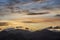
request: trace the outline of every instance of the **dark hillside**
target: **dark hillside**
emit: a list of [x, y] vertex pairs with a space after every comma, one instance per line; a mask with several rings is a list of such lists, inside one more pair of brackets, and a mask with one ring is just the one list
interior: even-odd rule
[[55, 32], [47, 30], [49, 29], [44, 29], [40, 31], [31, 32], [26, 30], [21, 30], [15, 29], [17, 30], [14, 29], [12, 30], [8, 30], [10, 31], [5, 30], [0, 32], [0, 40], [60, 40], [60, 32]]

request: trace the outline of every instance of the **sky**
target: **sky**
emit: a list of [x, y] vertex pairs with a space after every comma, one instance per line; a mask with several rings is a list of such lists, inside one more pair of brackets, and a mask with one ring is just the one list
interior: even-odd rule
[[[60, 25], [60, 16], [56, 16], [56, 15], [60, 15], [60, 0], [47, 0], [47, 1], [43, 2], [40, 3], [40, 1], [37, 2], [33, 2], [31, 0], [20, 0], [21, 2], [29, 2], [25, 4], [18, 4], [13, 7], [17, 6], [20, 7], [21, 9], [24, 9], [24, 10], [30, 10], [31, 12], [37, 12], [40, 11], [41, 12], [42, 11], [48, 12], [48, 14], [42, 14], [42, 15], [25, 15], [25, 14], [20, 14], [20, 13], [8, 13], [8, 12], [3, 11], [3, 13], [0, 12], [0, 20], [11, 20], [12, 19], [18, 20], [18, 22], [21, 23], [19, 22], [20, 20], [17, 19], [21, 19], [22, 21], [33, 21], [34, 22], [34, 21], [41, 22], [37, 24], [35, 23], [35, 24], [27, 24], [28, 26], [34, 25], [35, 28], [35, 25], [36, 25], [37, 28], [37, 25], [39, 25], [38, 27], [42, 26], [43, 27], [47, 26], [47, 25], [49, 26], [49, 25], [53, 25], [54, 26], [54, 25]], [[49, 7], [48, 8], [52, 8], [51, 9], [46, 11], [46, 9], [43, 8]], [[7, 3], [6, 0], [0, 0], [0, 2], [6, 2]], [[32, 8], [35, 8], [35, 10], [31, 10]], [[54, 9], [54, 10], [52, 10], [53, 8], [58, 8], [58, 9]], [[5, 8], [3, 8], [3, 10], [7, 10]], [[36, 10], [39, 9], [39, 10]], [[0, 8], [2, 8], [0, 7]], [[56, 11], [56, 10], [58, 10]], [[1, 14], [3, 14], [1, 15]], [[57, 21], [59, 21], [57, 22]], [[4, 7], [4, 6], [3, 6]], [[42, 9], [43, 9], [43, 10]], [[58, 12], [57, 11], [58, 11]], [[25, 12], [24, 12], [25, 13]], [[7, 13], [7, 14], [6, 13]], [[59, 13], [59, 14], [58, 14]], [[43, 22], [43, 23], [42, 22]], [[45, 22], [45, 23], [44, 22]], [[47, 23], [46, 22], [47, 22]], [[51, 22], [51, 23], [50, 23]], [[25, 26], [25, 25], [24, 26]]]
[[[23, 2], [26, 2], [28, 4], [20, 5], [19, 3], [18, 5], [15, 6], [19, 6], [21, 9], [26, 9], [29, 10], [33, 8], [37, 8], [37, 9], [43, 9], [44, 7], [48, 7], [48, 8], [58, 8], [59, 6], [58, 5], [60, 5], [60, 0], [47, 0], [48, 1], [42, 2], [41, 4], [40, 2], [33, 2], [31, 0], [20, 0], [23, 3]], [[6, 2], [7, 3], [7, 0], [0, 0], [0, 2]], [[28, 2], [28, 3], [27, 2]]]
[[6, 2], [8, 0], [0, 0], [0, 2]]
[[[43, 9], [44, 7], [49, 7], [53, 9], [53, 8], [58, 8], [60, 4], [60, 0], [47, 0], [47, 1], [41, 3], [39, 1], [38, 2], [29, 2], [29, 1], [31, 1], [31, 0], [20, 0], [21, 2], [24, 1], [24, 2], [29, 2], [29, 3], [21, 5], [18, 4], [14, 6], [19, 6], [21, 9], [24, 9], [24, 10], [31, 10], [32, 8]], [[15, 14], [10, 15], [10, 14], [2, 16], [0, 18], [2, 18], [2, 19], [9, 19], [9, 18], [19, 18], [21, 15], [18, 14], [15, 15]], [[48, 16], [51, 17], [51, 18], [54, 17], [55, 14], [52, 14], [50, 15], [50, 14]], [[0, 2], [6, 2], [6, 0], [0, 0]], [[44, 17], [47, 16], [47, 15], [43, 15]], [[36, 16], [36, 17], [40, 17], [40, 16]], [[19, 15], [19, 17], [16, 16]], [[28, 17], [28, 16], [25, 16], [25, 17]], [[5, 12], [3, 14], [5, 14]], [[1, 13], [0, 13], [1, 14]], [[14, 16], [13, 16], [14, 15]], [[33, 17], [33, 16], [32, 16]], [[35, 17], [35, 16], [34, 17]]]

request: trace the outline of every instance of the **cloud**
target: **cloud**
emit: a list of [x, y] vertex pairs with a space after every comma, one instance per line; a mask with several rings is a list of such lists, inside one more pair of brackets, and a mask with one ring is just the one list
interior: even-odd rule
[[57, 14], [50, 14], [38, 15], [29, 15], [17, 14], [10, 14], [8, 15], [0, 16], [0, 19], [13, 19], [24, 18], [56, 18], [55, 15]]
[[[56, 8], [59, 7], [58, 5], [60, 5], [60, 0], [47, 0], [47, 1], [41, 3], [38, 1], [38, 2], [30, 2], [26, 4], [23, 4], [23, 5], [15, 5], [15, 6], [19, 6], [21, 9], [24, 9], [24, 10], [31, 10], [32, 8], [36, 8], [36, 9], [43, 9], [43, 8], [49, 7], [49, 8]], [[32, 18], [32, 17], [35, 18], [36, 17], [36, 18], [43, 18], [43, 17], [46, 17], [46, 18], [57, 18], [55, 17], [56, 14], [47, 14], [47, 15], [36, 15], [36, 16], [27, 16], [27, 15], [23, 15], [21, 16], [21, 14], [15, 14], [13, 15], [13, 14], [10, 15], [9, 13], [8, 15], [0, 16], [0, 19], [14, 19], [14, 18], [22, 18], [23, 17], [23, 18], [26, 18], [27, 17], [27, 18]], [[21, 0], [21, 1], [24, 1], [24, 0]], [[28, 0], [25, 0], [27, 2]], [[3, 14], [5, 14], [4, 12]], [[30, 1], [30, 0], [29, 1]], [[18, 15], [18, 16], [17, 16]]]
[[51, 9], [55, 8], [59, 8], [60, 6], [59, 7], [60, 3], [60, 0], [48, 0], [44, 2], [33, 2], [25, 4], [20, 6], [22, 9], [32, 9], [33, 8], [42, 9], [46, 8], [44, 9], [48, 8], [52, 8]]

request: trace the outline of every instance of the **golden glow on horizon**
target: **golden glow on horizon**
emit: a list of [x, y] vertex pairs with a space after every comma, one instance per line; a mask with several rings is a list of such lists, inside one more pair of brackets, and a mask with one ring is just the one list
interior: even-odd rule
[[[26, 30], [26, 28], [30, 28], [27, 30], [34, 31], [39, 30], [52, 26], [60, 26], [60, 18], [59, 17], [57, 18], [46, 18], [48, 17], [44, 18], [40, 17], [42, 18], [20, 18], [16, 19], [15, 17], [15, 19], [7, 20], [0, 20], [0, 22], [8, 22], [8, 25], [6, 26], [1, 26], [0, 29], [3, 30], [9, 28], [13, 28], [18, 29], [15, 27], [20, 26], [23, 28], [17, 28], [20, 29]], [[53, 13], [57, 14], [55, 13], [59, 14], [60, 14], [60, 11], [56, 11], [54, 12], [54, 10], [52, 10], [51, 13]], [[16, 16], [18, 15], [21, 16], [19, 14], [15, 14], [11, 16], [15, 16], [14, 15]], [[10, 17], [9, 15], [8, 19]], [[53, 12], [52, 12], [52, 11], [53, 11]]]
[[[23, 30], [26, 30], [25, 28], [29, 28], [30, 31], [36, 31], [36, 30], [40, 30], [49, 27], [49, 26], [60, 26], [60, 19], [17, 19], [16, 20], [14, 19], [14, 20], [0, 20], [0, 22], [8, 22], [9, 25], [0, 27], [1, 28], [1, 30], [7, 29], [7, 28], [15, 28], [16, 29], [17, 26], [22, 26], [22, 28], [18, 28], [18, 29], [23, 29]], [[23, 21], [26, 21], [27, 20], [27, 21], [30, 21], [31, 23], [25, 23]], [[22, 20], [24, 20], [22, 21]], [[32, 22], [31, 21], [32, 21]]]

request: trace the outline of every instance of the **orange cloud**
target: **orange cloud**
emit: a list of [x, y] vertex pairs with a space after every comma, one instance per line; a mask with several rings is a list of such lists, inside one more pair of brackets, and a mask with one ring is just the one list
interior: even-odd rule
[[[24, 21], [29, 22], [37, 22], [35, 23], [40, 22], [49, 22], [60, 21], [60, 19], [58, 18], [39, 18], [41, 19], [37, 18], [24, 18], [26, 19], [23, 18], [21, 19], [16, 19], [17, 20], [22, 20], [22, 22], [26, 22]], [[14, 19], [14, 20], [15, 20], [15, 19]]]

